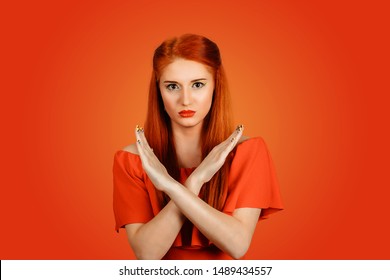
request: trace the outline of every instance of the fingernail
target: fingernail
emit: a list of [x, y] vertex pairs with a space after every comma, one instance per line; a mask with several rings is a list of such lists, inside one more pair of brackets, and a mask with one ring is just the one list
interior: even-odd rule
[[136, 131], [139, 132], [144, 132], [144, 130], [142, 126], [141, 128], [138, 124], [136, 127]]

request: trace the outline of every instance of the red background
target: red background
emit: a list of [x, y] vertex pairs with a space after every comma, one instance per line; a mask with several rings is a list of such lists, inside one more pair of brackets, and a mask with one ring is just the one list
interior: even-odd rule
[[136, 124], [144, 123], [147, 103], [147, 91], [151, 70], [151, 60], [154, 49], [166, 38], [185, 33], [198, 33], [213, 39], [220, 46], [232, 93], [236, 123], [244, 123], [247, 136], [262, 136], [269, 146], [278, 174], [285, 210], [260, 223], [247, 256], [251, 259], [390, 259], [388, 201], [390, 197], [389, 168], [389, 36], [388, 7], [379, 2], [343, 1], [271, 1], [146, 1], [34, 1], [2, 3], [0, 18], [1, 28], [1, 149], [1, 205], [0, 259], [127, 259], [133, 257], [124, 232], [115, 233], [112, 206], [112, 166], [114, 152], [134, 141], [133, 130]]

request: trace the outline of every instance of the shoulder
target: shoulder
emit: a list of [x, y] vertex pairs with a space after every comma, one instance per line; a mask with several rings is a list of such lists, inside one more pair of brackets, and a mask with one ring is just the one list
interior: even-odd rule
[[265, 145], [265, 143], [262, 137], [257, 136], [255, 137], [251, 137], [243, 135], [242, 135], [240, 139], [237, 144], [237, 146], [242, 146]]
[[238, 154], [243, 155], [245, 155], [245, 157], [254, 157], [260, 153], [261, 154], [267, 153], [267, 146], [265, 142], [262, 137], [256, 136], [258, 137], [254, 137], [242, 136], [236, 147], [237, 149]]
[[119, 150], [115, 153], [114, 160], [114, 172], [117, 171], [117, 172], [122, 171], [126, 171], [127, 174], [140, 175], [142, 172], [142, 163], [139, 157], [138, 151], [136, 145], [137, 144], [131, 144]]
[[237, 144], [240, 144], [246, 141], [247, 140], [252, 139], [248, 136], [242, 135], [240, 139]]
[[246, 137], [241, 143], [237, 144], [233, 157], [231, 168], [232, 175], [240, 177], [241, 173], [250, 171], [250, 174], [255, 175], [251, 172], [257, 172], [263, 166], [267, 166], [269, 159], [269, 155], [267, 147], [262, 137]]
[[132, 144], [131, 144], [123, 148], [122, 151], [124, 151], [137, 155], [139, 155], [137, 147], [135, 143], [134, 143]]

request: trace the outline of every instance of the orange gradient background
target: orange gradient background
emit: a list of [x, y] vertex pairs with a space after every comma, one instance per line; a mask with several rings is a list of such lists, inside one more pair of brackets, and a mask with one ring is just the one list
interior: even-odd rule
[[118, 234], [114, 231], [114, 219], [112, 207], [112, 165], [114, 152], [134, 141], [133, 128], [145, 120], [152, 54], [154, 50], [164, 39], [185, 33], [203, 34], [216, 42], [220, 47], [232, 94], [236, 124], [244, 123], [247, 136], [262, 136], [270, 149], [278, 174], [285, 210], [260, 223], [255, 233], [247, 259], [390, 259], [389, 201], [390, 197], [389, 166], [389, 38], [388, 8], [380, 2], [363, 3], [352, 1], [325, 1], [321, 4], [316, 1], [146, 1], [34, 1], [3, 3], [0, 14], [2, 40], [1, 65], [1, 205], [0, 259], [134, 259], [123, 231]]

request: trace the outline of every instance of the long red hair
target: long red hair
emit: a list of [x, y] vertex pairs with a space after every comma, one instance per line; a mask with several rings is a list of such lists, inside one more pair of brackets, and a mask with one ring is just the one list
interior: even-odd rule
[[[213, 73], [215, 81], [215, 86], [211, 108], [203, 123], [201, 141], [202, 159], [204, 159], [213, 148], [227, 138], [231, 133], [233, 129], [232, 114], [226, 76], [224, 71], [218, 46], [210, 40], [200, 35], [186, 34], [179, 37], [166, 40], [155, 50], [153, 61], [153, 70], [150, 85], [147, 117], [145, 125], [145, 135], [155, 154], [167, 169], [168, 173], [178, 181], [180, 174], [180, 169], [177, 158], [172, 134], [171, 121], [168, 115], [165, 111], [163, 102], [159, 88], [158, 81], [162, 70], [176, 58], [182, 58], [199, 62], [207, 66]], [[224, 165], [202, 189], [201, 194], [202, 199], [218, 210], [222, 210], [227, 196], [228, 182], [228, 178], [231, 161], [231, 157], [228, 157]], [[156, 190], [162, 207], [169, 201], [169, 197], [165, 194]]]

